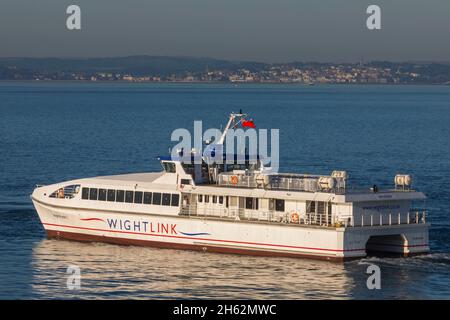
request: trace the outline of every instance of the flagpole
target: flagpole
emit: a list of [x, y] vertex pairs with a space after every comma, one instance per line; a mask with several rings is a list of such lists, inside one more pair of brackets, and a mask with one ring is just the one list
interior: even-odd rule
[[233, 125], [237, 125], [242, 122], [243, 117], [247, 116], [245, 115], [247, 114], [238, 113], [240, 114], [231, 113], [227, 124], [220, 138], [217, 143], [217, 145], [223, 145], [225, 140], [226, 135], [229, 129], [234, 121], [236, 117], [240, 117], [239, 121]]

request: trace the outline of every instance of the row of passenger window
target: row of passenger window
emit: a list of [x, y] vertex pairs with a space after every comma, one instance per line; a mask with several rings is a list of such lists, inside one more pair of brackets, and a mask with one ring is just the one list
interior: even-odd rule
[[[212, 203], [217, 204], [215, 203], [224, 204], [224, 196], [217, 196], [203, 195], [199, 194], [197, 197], [197, 203]], [[285, 200], [281, 199], [268, 199], [269, 210], [274, 211], [285, 212]], [[260, 206], [261, 199], [249, 197], [245, 197], [245, 208], [252, 210], [258, 210]], [[228, 196], [225, 197], [226, 203], [226, 207], [229, 207], [229, 200]], [[237, 206], [237, 201], [235, 204], [231, 203], [232, 206]], [[233, 197], [236, 198], [238, 197]]]
[[224, 200], [224, 197], [222, 196], [215, 196], [215, 195], [210, 197], [209, 195], [198, 195], [198, 202], [200, 203], [204, 202], [205, 203], [210, 203], [210, 200], [212, 200], [212, 203], [216, 203], [223, 204]]
[[129, 190], [120, 190], [82, 187], [82, 199], [89, 200], [93, 200], [115, 202], [120, 202], [142, 204], [148, 204], [170, 206], [179, 206], [179, 194], [162, 193], [154, 192], [131, 191]]

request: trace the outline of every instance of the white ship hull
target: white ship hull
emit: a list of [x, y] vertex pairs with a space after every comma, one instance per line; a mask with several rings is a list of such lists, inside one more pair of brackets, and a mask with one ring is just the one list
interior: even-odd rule
[[254, 127], [253, 121], [240, 112], [231, 114], [225, 129], [217, 143], [208, 145], [208, 154], [203, 156], [194, 148], [187, 154], [182, 147], [174, 156], [158, 158], [164, 170], [160, 172], [148, 172], [85, 178], [39, 187], [34, 190], [32, 198], [42, 223], [50, 238], [62, 238], [84, 241], [96, 241], [121, 244], [271, 256], [310, 257], [331, 260], [342, 260], [363, 257], [370, 251], [407, 255], [429, 251], [427, 213], [412, 208], [412, 202], [427, 199], [424, 194], [411, 188], [411, 176], [403, 174], [395, 175], [395, 189], [378, 190], [376, 184], [372, 188], [348, 189], [348, 172], [335, 170], [329, 175], [279, 173], [265, 166], [259, 156], [220, 154], [229, 129], [234, 128], [240, 123]]
[[[34, 204], [49, 238], [102, 242], [127, 245], [139, 245], [165, 248], [184, 249], [214, 252], [245, 254], [266, 256], [305, 257], [337, 261], [365, 257], [367, 249], [406, 255], [429, 252], [428, 237], [428, 224], [403, 224], [388, 226], [323, 228], [315, 226], [284, 224], [275, 224], [263, 222], [215, 219], [211, 217], [170, 216], [132, 213], [121, 213], [50, 205], [33, 198]], [[371, 236], [383, 236], [377, 241], [367, 242]]]

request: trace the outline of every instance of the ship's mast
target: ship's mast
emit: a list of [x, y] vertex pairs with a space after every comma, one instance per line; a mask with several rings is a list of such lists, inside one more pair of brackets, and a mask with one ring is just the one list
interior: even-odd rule
[[[223, 145], [226, 135], [228, 131], [231, 127], [233, 124], [233, 127], [239, 124], [247, 115], [242, 113], [242, 111], [241, 109], [239, 113], [231, 113], [227, 124], [219, 140], [218, 139], [217, 145]], [[236, 119], [237, 118], [240, 120], [236, 121]]]

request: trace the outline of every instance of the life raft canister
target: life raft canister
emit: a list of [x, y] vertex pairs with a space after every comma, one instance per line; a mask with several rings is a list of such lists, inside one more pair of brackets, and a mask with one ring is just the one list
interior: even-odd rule
[[231, 183], [233, 184], [237, 184], [238, 182], [238, 177], [236, 176], [232, 176], [231, 179]]
[[297, 212], [293, 212], [291, 215], [291, 222], [294, 223], [298, 223], [299, 221], [299, 216]]

